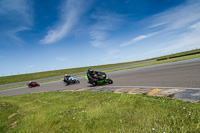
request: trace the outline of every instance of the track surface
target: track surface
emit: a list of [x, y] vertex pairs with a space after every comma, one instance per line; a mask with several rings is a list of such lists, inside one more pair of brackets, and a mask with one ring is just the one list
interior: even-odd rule
[[[186, 60], [182, 61], [169, 63], [150, 66], [138, 68], [124, 70], [113, 72], [107, 73], [107, 75], [115, 82], [111, 85], [105, 85], [108, 86], [144, 86], [165, 87], [173, 87], [194, 88], [200, 88], [200, 58], [196, 58], [194, 59]], [[86, 79], [83, 78], [85, 77], [81, 77], [77, 79], [79, 79], [81, 83], [73, 85], [67, 86], [62, 82], [64, 81], [59, 81], [48, 83], [43, 84], [42, 83], [40, 87], [31, 88], [25, 87], [15, 88], [8, 90], [4, 90], [0, 91], [0, 96], [4, 96], [15, 95], [30, 93], [36, 92], [51, 91], [70, 89], [89, 87], [91, 87], [91, 85], [87, 83]]]

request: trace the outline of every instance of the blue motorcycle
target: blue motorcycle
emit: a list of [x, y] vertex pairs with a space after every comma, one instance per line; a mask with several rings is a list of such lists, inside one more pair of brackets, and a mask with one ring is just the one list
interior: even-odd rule
[[63, 81], [67, 84], [65, 85], [75, 84], [79, 84], [80, 82], [75, 76], [71, 76], [69, 77], [65, 80]]

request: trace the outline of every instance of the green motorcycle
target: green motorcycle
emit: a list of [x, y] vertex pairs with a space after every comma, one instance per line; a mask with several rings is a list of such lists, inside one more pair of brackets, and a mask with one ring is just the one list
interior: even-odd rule
[[85, 79], [89, 81], [87, 82], [94, 85], [94, 86], [98, 85], [107, 84], [113, 84], [113, 81], [109, 78], [108, 78], [104, 72], [100, 72], [96, 71], [96, 75], [98, 75], [94, 78], [93, 78], [87, 74], [87, 76], [85, 76]]

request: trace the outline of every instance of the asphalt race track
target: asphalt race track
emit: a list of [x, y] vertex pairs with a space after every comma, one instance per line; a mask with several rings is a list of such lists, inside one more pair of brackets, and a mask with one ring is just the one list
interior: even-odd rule
[[[124, 70], [113, 72], [107, 73], [108, 77], [112, 79], [114, 83], [110, 85], [103, 85], [108, 87], [115, 86], [135, 86], [158, 87], [177, 87], [191, 89], [195, 89], [200, 90], [200, 58], [196, 58], [194, 59], [187, 60], [176, 62], [174, 62], [156, 65], [137, 68]], [[86, 79], [83, 78], [85, 77], [81, 77], [77, 79], [79, 79], [81, 83], [79, 84], [72, 85], [66, 86], [63, 81], [56, 81], [54, 82], [41, 84], [41, 85], [42, 86], [33, 88], [23, 87], [0, 91], [0, 97], [3, 96], [15, 95], [31, 93], [38, 92], [50, 91], [54, 91], [70, 89], [71, 89], [94, 87], [89, 84], [88, 84]]]

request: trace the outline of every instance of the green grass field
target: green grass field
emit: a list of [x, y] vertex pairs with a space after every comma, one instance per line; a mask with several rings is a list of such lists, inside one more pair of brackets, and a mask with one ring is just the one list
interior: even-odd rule
[[21, 132], [29, 132], [34, 133], [43, 132], [47, 133], [64, 132], [75, 133], [73, 132], [96, 133], [124, 132], [133, 133], [133, 132], [146, 133], [154, 132], [159, 133], [200, 133], [200, 108], [199, 103], [191, 103], [178, 100], [174, 100], [166, 97], [155, 97], [139, 95], [123, 94], [119, 94], [110, 92], [106, 93], [102, 92], [44, 92], [42, 93], [38, 93], [7, 97], [0, 98], [0, 132], [14, 132], [12, 133]]
[[139, 64], [131, 66], [123, 67], [109, 70], [105, 70], [104, 72], [117, 71], [125, 69], [129, 69], [134, 68], [148, 66], [153, 65], [166, 63], [179, 61], [184, 60], [192, 59], [195, 58], [199, 58], [200, 56], [200, 54], [194, 54], [196, 55], [192, 55], [180, 57], [166, 60], [162, 60], [154, 62], [145, 63], [143, 64]]
[[170, 58], [172, 58], [180, 56], [190, 55], [191, 53], [191, 55], [194, 54], [200, 53], [200, 49], [194, 49], [196, 50], [192, 50], [178, 53], [173, 54], [160, 57], [157, 58], [157, 60], [165, 59], [169, 57]]

